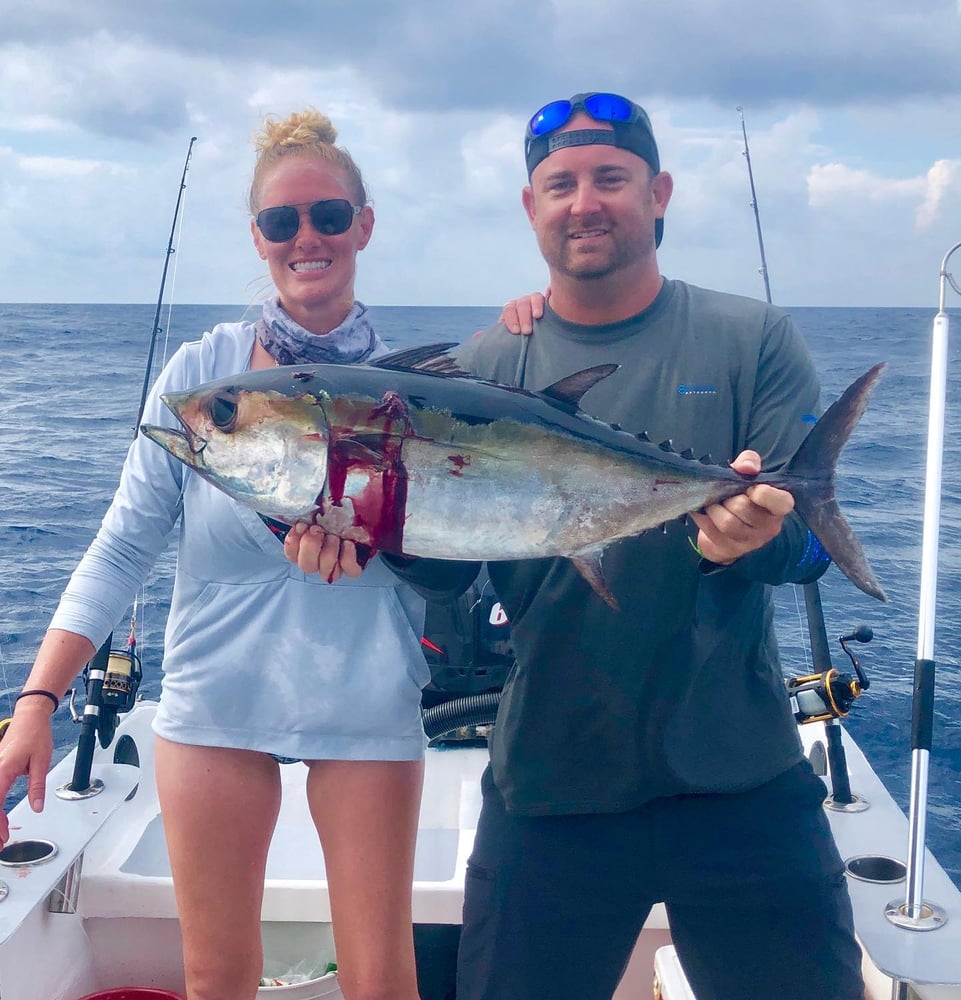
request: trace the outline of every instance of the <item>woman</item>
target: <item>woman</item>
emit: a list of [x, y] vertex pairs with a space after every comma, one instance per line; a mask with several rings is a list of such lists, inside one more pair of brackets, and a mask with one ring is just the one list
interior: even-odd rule
[[[346, 1000], [417, 1000], [411, 921], [411, 881], [424, 752], [419, 694], [430, 677], [419, 646], [424, 602], [375, 558], [362, 571], [353, 544], [320, 538], [314, 565], [294, 566], [266, 525], [140, 435], [129, 451], [117, 493], [96, 538], [69, 583], [20, 698], [0, 752], [0, 792], [28, 772], [31, 806], [42, 809], [44, 777], [51, 758], [50, 710], [122, 615], [179, 517], [180, 529], [177, 570], [165, 641], [163, 690], [155, 720], [157, 783], [183, 937], [188, 1000], [241, 1000], [254, 997], [262, 970], [260, 915], [267, 853], [280, 805], [280, 757], [307, 762], [306, 793], [325, 858], [341, 987]], [[254, 247], [267, 263], [277, 291], [257, 323], [226, 323], [181, 348], [161, 374], [148, 402], [144, 421], [174, 426], [159, 395], [241, 371], [304, 361], [357, 363], [387, 352], [354, 294], [356, 258], [371, 238], [375, 218], [359, 171], [347, 151], [334, 145], [337, 133], [327, 117], [311, 110], [263, 126], [249, 199]]]

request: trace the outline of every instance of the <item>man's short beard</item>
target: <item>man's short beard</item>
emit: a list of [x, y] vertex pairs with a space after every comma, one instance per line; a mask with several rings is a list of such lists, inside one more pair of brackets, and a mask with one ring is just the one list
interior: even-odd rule
[[557, 269], [572, 278], [583, 280], [601, 280], [617, 272], [630, 263], [629, 256], [615, 248], [614, 254], [602, 260], [580, 259], [576, 264], [572, 263], [573, 258], [562, 254], [563, 259]]

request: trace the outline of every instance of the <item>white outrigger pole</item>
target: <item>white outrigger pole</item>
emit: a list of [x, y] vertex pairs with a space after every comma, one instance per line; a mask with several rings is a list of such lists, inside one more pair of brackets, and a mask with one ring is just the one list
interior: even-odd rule
[[903, 902], [895, 900], [886, 907], [886, 917], [896, 925], [915, 930], [932, 930], [944, 925], [947, 916], [942, 908], [923, 899], [928, 768], [932, 739], [935, 674], [934, 646], [945, 410], [948, 354], [949, 317], [946, 311], [946, 296], [948, 283], [961, 296], [961, 288], [947, 270], [949, 259], [961, 246], [958, 242], [944, 256], [940, 267], [939, 309], [933, 323], [929, 415], [928, 428], [917, 656], [915, 663], [912, 721], [912, 775], [909, 815], [909, 833], [906, 892]]

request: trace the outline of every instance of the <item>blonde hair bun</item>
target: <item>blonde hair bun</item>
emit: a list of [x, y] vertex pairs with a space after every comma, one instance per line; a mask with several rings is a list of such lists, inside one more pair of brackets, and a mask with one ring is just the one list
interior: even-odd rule
[[283, 118], [268, 116], [254, 139], [254, 145], [257, 155], [252, 181], [248, 196], [248, 206], [252, 217], [256, 216], [260, 206], [260, 192], [264, 178], [285, 156], [296, 155], [316, 157], [342, 170], [352, 194], [353, 204], [364, 205], [368, 203], [368, 194], [361, 172], [346, 149], [335, 145], [338, 133], [329, 117], [311, 106], [301, 111], [294, 112]]
[[255, 148], [260, 156], [275, 147], [313, 147], [318, 144], [333, 145], [336, 141], [338, 132], [328, 116], [311, 107], [302, 111], [293, 113], [282, 119], [271, 117], [266, 118], [261, 130], [254, 139]]

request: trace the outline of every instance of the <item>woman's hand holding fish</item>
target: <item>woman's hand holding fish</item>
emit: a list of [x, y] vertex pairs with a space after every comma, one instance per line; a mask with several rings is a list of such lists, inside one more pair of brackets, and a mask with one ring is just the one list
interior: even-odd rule
[[[784, 517], [794, 509], [794, 497], [786, 491], [764, 484], [755, 484], [744, 493], [709, 507], [704, 512], [690, 515], [699, 529], [697, 545], [704, 558], [719, 565], [728, 565], [743, 556], [762, 547], [780, 532]], [[757, 475], [761, 470], [760, 456], [754, 451], [744, 451], [730, 464], [734, 470], [743, 475]]]
[[550, 294], [550, 286], [545, 293], [534, 292], [511, 301], [504, 305], [499, 319], [507, 328], [510, 333], [517, 335], [530, 335], [533, 331], [533, 320], [543, 318], [545, 304]]
[[361, 576], [366, 559], [362, 562], [358, 557], [357, 549], [354, 543], [327, 532], [317, 525], [310, 525], [299, 521], [289, 530], [284, 543], [284, 555], [303, 571], [310, 574], [316, 573], [329, 583], [334, 583], [343, 575], [354, 578]]

